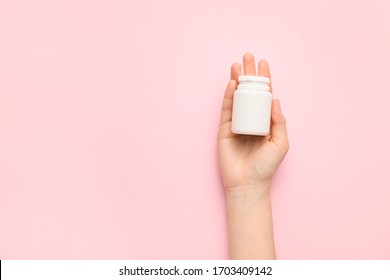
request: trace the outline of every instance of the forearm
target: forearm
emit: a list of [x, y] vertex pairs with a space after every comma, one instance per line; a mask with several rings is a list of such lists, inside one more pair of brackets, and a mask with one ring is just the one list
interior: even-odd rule
[[226, 189], [226, 198], [230, 256], [231, 259], [275, 259], [276, 257], [274, 246], [271, 203], [268, 186], [242, 186]]

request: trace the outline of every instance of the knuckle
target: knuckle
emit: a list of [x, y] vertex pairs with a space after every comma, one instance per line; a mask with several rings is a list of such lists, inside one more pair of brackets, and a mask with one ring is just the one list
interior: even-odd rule
[[286, 118], [283, 116], [282, 115], [281, 121], [284, 126], [286, 126], [287, 122], [286, 123]]

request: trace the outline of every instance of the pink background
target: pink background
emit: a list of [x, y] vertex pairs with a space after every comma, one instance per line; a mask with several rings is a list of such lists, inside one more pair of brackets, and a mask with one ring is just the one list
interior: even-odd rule
[[209, 1], [117, 1], [105, 0], [21, 1], [1, 0], [0, 5], [0, 259], [223, 259], [228, 257], [224, 195], [216, 159], [216, 136], [222, 99], [232, 62], [240, 62], [245, 51], [252, 52], [257, 60], [264, 58], [270, 62], [275, 97], [280, 98], [289, 129], [290, 151], [274, 179], [272, 193], [277, 256], [282, 259], [390, 259], [390, 16], [390, 1]]

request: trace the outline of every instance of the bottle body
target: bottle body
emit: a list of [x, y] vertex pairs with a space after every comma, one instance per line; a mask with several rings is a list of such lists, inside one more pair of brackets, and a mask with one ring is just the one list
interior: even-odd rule
[[263, 136], [268, 135], [270, 131], [271, 110], [272, 102], [272, 95], [269, 90], [269, 78], [256, 76], [239, 76], [239, 85], [237, 89], [234, 93], [232, 117], [232, 132], [236, 134], [256, 135]]

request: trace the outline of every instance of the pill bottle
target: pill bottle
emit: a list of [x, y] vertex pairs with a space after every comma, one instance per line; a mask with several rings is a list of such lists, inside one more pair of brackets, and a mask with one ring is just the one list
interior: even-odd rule
[[257, 135], [264, 136], [269, 134], [270, 130], [271, 109], [272, 103], [272, 95], [270, 91], [270, 78], [259, 76], [239, 76], [238, 81], [239, 83], [233, 97], [232, 125], [231, 128], [233, 133], [238, 134]]

